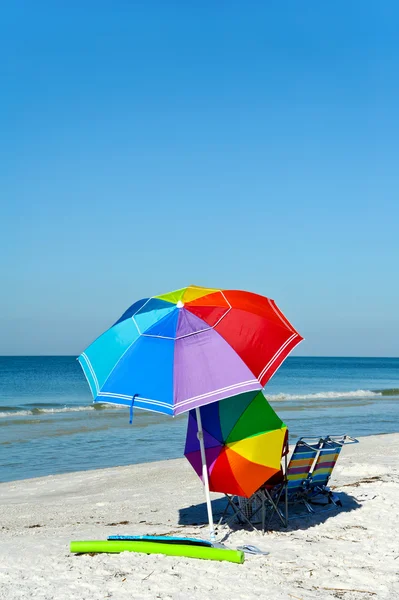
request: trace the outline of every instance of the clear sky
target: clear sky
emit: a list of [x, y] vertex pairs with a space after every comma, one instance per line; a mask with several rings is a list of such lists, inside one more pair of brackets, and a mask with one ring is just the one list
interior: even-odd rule
[[2, 4], [0, 23], [0, 188], [1, 200], [0, 245], [1, 257], [0, 354], [78, 354], [135, 300], [191, 284], [249, 290], [272, 297], [305, 338], [295, 354], [399, 356], [399, 155], [399, 4], [395, 1], [214, 1], [132, 0], [69, 2], [16, 0]]

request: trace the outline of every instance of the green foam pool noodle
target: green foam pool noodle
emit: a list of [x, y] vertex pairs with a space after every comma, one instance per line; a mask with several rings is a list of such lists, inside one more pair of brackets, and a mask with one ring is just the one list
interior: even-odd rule
[[125, 551], [152, 554], [162, 554], [172, 556], [182, 556], [186, 557], [222, 561], [226, 561], [240, 564], [244, 562], [244, 553], [241, 551], [228, 549], [179, 544], [166, 544], [164, 543], [135, 541], [105, 541], [71, 541], [69, 550], [73, 553], [120, 553]]

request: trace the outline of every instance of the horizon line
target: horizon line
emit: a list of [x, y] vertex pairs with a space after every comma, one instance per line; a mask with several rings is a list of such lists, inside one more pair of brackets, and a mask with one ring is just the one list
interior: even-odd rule
[[[362, 355], [337, 355], [289, 355], [285, 360], [292, 358], [294, 359], [309, 358], [399, 358], [399, 356], [394, 355], [388, 356]], [[0, 358], [53, 358], [57, 357], [62, 358], [78, 358], [81, 354], [0, 354]]]

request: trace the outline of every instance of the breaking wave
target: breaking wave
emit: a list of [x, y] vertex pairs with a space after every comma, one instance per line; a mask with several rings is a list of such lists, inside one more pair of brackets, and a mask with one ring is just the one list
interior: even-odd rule
[[[66, 405], [50, 406], [43, 403], [36, 405], [32, 404], [32, 408], [27, 408], [27, 406], [0, 406], [0, 418], [9, 417], [35, 416], [48, 414], [86, 412], [91, 411], [113, 410], [127, 408], [122, 406], [107, 403], [101, 404], [102, 403], [79, 406], [64, 406]], [[335, 391], [331, 391], [303, 394], [290, 394], [286, 393], [268, 394], [266, 389], [266, 398], [272, 402], [311, 400], [341, 399], [353, 399], [374, 398], [380, 396], [399, 396], [399, 388], [389, 388], [391, 389], [371, 390], [360, 390], [341, 392]]]
[[54, 407], [44, 408], [34, 407], [31, 409], [23, 409], [20, 407], [0, 406], [0, 418], [5, 417], [28, 416], [32, 416], [45, 414], [49, 414], [77, 412], [84, 412], [96, 410], [119, 409], [122, 407], [120, 406], [108, 404], [95, 404], [93, 405], [68, 407], [66, 406], [60, 407]]
[[[340, 392], [333, 391], [321, 392], [309, 394], [286, 394], [282, 393], [278, 394], [266, 394], [268, 400], [273, 401], [300, 400], [334, 399], [345, 398], [368, 398], [378, 396], [387, 395], [389, 394], [383, 393], [389, 390], [370, 391], [372, 390], [358, 390], [354, 391]], [[397, 390], [398, 396], [399, 394], [399, 390]]]

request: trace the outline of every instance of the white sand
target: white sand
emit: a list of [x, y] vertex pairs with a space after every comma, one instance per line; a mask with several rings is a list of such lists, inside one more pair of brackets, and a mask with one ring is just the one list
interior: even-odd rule
[[[103, 539], [112, 534], [167, 534], [207, 536], [206, 526], [188, 526], [183, 523], [204, 522], [206, 516], [200, 482], [185, 459], [55, 476], [0, 484], [0, 598], [10, 600], [18, 598], [51, 599], [172, 599], [278, 599], [293, 600], [342, 598], [347, 600], [399, 598], [399, 472], [398, 468], [399, 434], [362, 438], [360, 444], [343, 448], [331, 483], [341, 495], [344, 506], [340, 511], [324, 512], [319, 516], [292, 521], [287, 531], [282, 529], [262, 535], [244, 530], [232, 532], [225, 543], [231, 548], [248, 542], [271, 552], [269, 556], [248, 556], [244, 565], [191, 559], [129, 553], [114, 555], [76, 556], [69, 553], [70, 540]], [[108, 524], [127, 520], [130, 524], [113, 526]]]

